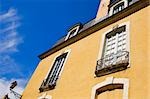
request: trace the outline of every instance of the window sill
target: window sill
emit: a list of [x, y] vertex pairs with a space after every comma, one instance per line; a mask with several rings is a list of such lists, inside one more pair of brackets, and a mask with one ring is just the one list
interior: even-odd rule
[[42, 92], [54, 89], [56, 85], [57, 84], [50, 84], [52, 85], [47, 84], [46, 85], [44, 80], [40, 88], [39, 89], [40, 92]]

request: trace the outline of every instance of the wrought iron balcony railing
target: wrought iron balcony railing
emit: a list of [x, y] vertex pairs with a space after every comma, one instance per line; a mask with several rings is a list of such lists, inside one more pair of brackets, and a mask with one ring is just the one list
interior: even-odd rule
[[56, 75], [52, 75], [52, 77], [48, 77], [47, 79], [43, 80], [43, 81], [39, 89], [40, 91], [41, 92], [51, 90], [55, 88], [56, 84], [56, 82], [58, 78]]
[[101, 76], [105, 75], [119, 71], [127, 69], [127, 67], [129, 63], [129, 52], [127, 51], [121, 51], [115, 54], [112, 54], [108, 56], [104, 57], [101, 59], [97, 61], [96, 71], [95, 72], [96, 76]]

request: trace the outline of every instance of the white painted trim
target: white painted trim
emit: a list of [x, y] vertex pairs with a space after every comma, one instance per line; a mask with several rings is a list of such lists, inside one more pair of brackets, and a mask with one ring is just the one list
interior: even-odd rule
[[74, 30], [76, 30], [73, 36], [74, 36], [78, 33], [80, 26], [79, 25], [75, 27], [70, 30], [67, 35], [65, 39], [65, 42], [68, 38], [69, 40], [70, 33]]
[[123, 95], [122, 99], [128, 99], [128, 95], [129, 83], [129, 79], [125, 78], [117, 78], [111, 77], [107, 77], [105, 81], [102, 82], [95, 85], [92, 89], [91, 95], [91, 99], [95, 99], [96, 94], [96, 90], [107, 85], [112, 84], [123, 84]]
[[47, 93], [43, 93], [45, 94], [41, 94], [43, 95], [37, 98], [40, 99], [46, 99], [44, 98], [48, 99], [52, 99], [52, 96], [51, 95], [47, 95]]
[[64, 69], [64, 65], [65, 65], [68, 59], [71, 52], [71, 49], [67, 49], [69, 50], [65, 50], [64, 53], [68, 52], [68, 53], [65, 60], [61, 70], [59, 76], [57, 77], [60, 77]]
[[49, 69], [45, 77], [45, 80], [47, 78], [50, 72], [50, 70], [51, 70], [54, 63], [57, 57], [61, 55], [61, 53], [59, 53], [59, 54], [55, 56], [53, 60]]
[[[120, 27], [125, 25], [126, 26], [127, 40], [126, 39], [127, 43], [127, 51], [130, 52], [130, 22], [129, 21], [119, 24], [114, 25], [113, 27], [117, 26]], [[104, 43], [105, 45], [105, 40], [106, 34], [112, 31], [114, 29], [112, 28], [108, 30], [109, 31], [104, 32], [100, 41], [101, 43], [101, 45], [99, 49], [100, 49], [99, 52], [97, 60], [101, 59], [103, 52], [103, 48], [105, 47]], [[130, 62], [130, 57], [129, 59], [129, 64]], [[130, 65], [127, 66], [130, 67]], [[130, 53], [129, 54], [130, 56]]]
[[117, 5], [123, 2], [124, 2], [124, 7], [125, 9], [128, 5], [128, 0], [122, 0], [120, 1], [111, 7], [109, 12], [109, 16], [113, 15], [113, 8]]

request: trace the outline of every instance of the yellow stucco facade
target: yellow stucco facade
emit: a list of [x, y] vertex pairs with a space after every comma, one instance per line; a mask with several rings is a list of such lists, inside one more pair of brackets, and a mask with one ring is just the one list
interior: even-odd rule
[[[36, 69], [26, 87], [22, 95], [22, 99], [37, 99], [43, 95], [47, 95], [51, 97], [44, 99], [150, 99], [150, 78], [149, 80], [150, 74], [150, 46], [150, 18], [150, 7], [149, 5], [117, 21], [112, 23], [81, 39], [51, 54], [45, 58], [40, 61]], [[103, 46], [104, 34], [105, 33], [112, 28], [117, 25], [123, 24], [126, 23], [129, 25], [129, 65], [127, 69], [117, 72], [98, 77], [95, 74], [95, 70], [97, 61], [101, 56]], [[54, 89], [42, 92], [38, 91], [43, 81], [47, 76], [53, 64], [56, 57], [57, 56], [65, 51], [69, 51], [69, 53], [63, 68], [61, 75], [57, 81], [57, 84]], [[111, 82], [110, 84], [116, 81], [115, 85], [120, 83], [117, 82], [122, 81], [123, 78], [128, 83], [127, 85], [114, 90], [105, 91], [100, 94], [96, 94], [92, 96], [95, 86], [102, 86], [107, 80]], [[126, 88], [127, 90], [122, 90]]]

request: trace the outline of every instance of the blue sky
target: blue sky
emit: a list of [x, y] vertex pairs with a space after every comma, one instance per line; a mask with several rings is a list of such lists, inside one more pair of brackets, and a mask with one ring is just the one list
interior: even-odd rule
[[[0, 81], [7, 81], [18, 80], [21, 82], [19, 83], [24, 82], [25, 83], [19, 85], [24, 86], [31, 76], [39, 62], [40, 61], [37, 56], [50, 48], [56, 41], [67, 33], [67, 29], [76, 23], [80, 22], [84, 24], [95, 17], [98, 7], [100, 1], [98, 0], [0, 0], [0, 15], [2, 15], [9, 12], [10, 13], [15, 14], [10, 17], [15, 20], [16, 27], [14, 27], [14, 32], [12, 33], [13, 32], [0, 33], [0, 47], [6, 48], [4, 47], [6, 46], [8, 47], [8, 41], [5, 41], [1, 38], [8, 38], [6, 39], [11, 41], [10, 42], [11, 46], [4, 51], [0, 48]], [[2, 30], [5, 26], [1, 25], [0, 29]], [[9, 36], [9, 34], [15, 34], [15, 36]], [[7, 45], [1, 44], [5, 42]], [[14, 43], [12, 44], [13, 39]]]

